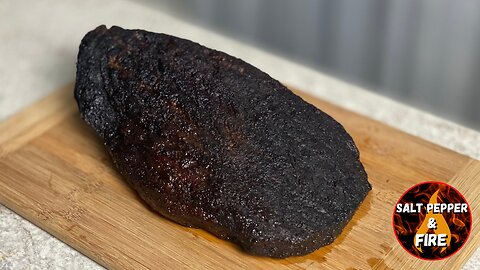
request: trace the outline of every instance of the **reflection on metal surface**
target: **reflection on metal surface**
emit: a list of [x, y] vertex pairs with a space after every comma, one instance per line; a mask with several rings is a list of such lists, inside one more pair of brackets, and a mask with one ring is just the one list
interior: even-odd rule
[[394, 0], [390, 1], [368, 0], [349, 1], [345, 0], [300, 0], [296, 1], [278, 0], [179, 0], [144, 0], [140, 3], [165, 10], [175, 15], [207, 26], [234, 38], [262, 47], [345, 79], [442, 116], [480, 129], [480, 115], [476, 104], [480, 97], [480, 44], [480, 1], [414, 1]]

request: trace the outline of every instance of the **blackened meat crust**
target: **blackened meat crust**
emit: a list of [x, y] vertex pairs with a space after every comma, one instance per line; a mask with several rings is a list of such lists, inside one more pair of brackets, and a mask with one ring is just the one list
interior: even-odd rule
[[202, 228], [221, 238], [230, 240], [249, 253], [277, 258], [306, 254], [332, 242], [340, 233], [371, 188], [354, 142], [341, 125], [328, 115], [304, 101], [267, 74], [237, 58], [181, 38], [139, 30], [125, 30], [119, 27], [100, 26], [83, 37], [78, 57], [75, 95], [82, 117], [102, 138], [119, 172], [149, 206], [164, 216], [186, 226]]

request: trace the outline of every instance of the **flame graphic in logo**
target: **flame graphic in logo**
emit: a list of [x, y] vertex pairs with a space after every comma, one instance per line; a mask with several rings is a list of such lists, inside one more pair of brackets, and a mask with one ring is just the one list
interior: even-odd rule
[[[470, 233], [472, 220], [470, 209], [466, 212], [460, 212], [446, 211], [440, 214], [433, 212], [432, 207], [427, 207], [428, 204], [445, 204], [466, 203], [465, 198], [453, 187], [445, 183], [439, 182], [424, 182], [416, 185], [407, 190], [396, 203], [403, 205], [413, 205], [422, 204], [421, 208], [414, 212], [398, 212], [394, 209], [393, 221], [394, 231], [398, 241], [406, 251], [417, 257], [430, 260], [436, 260], [443, 259], [450, 256], [460, 249], [467, 240]], [[439, 241], [446, 245], [438, 246]]]
[[[432, 211], [428, 211], [425, 216], [423, 221], [417, 230], [414, 239], [414, 243], [416, 248], [421, 252], [423, 252], [421, 246], [417, 244], [417, 240], [416, 235], [420, 234], [423, 235], [427, 233], [430, 230], [428, 226], [429, 221], [432, 217], [436, 222], [436, 227], [437, 228], [433, 229], [434, 233], [438, 235], [441, 234], [446, 234], [446, 241], [447, 247], [442, 247], [441, 253], [450, 245], [451, 238], [451, 234], [449, 226], [442, 213], [435, 213]], [[428, 204], [436, 204], [437, 200], [438, 194], [440, 190], [438, 189], [431, 197]]]

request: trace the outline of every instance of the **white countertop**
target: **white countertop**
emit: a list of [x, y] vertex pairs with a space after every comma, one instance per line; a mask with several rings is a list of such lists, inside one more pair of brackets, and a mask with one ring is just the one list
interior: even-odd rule
[[[197, 41], [209, 47], [221, 50], [238, 57], [256, 66], [270, 74], [274, 78], [356, 112], [363, 114], [400, 129], [474, 158], [480, 159], [480, 133], [455, 124], [349, 84], [298, 64], [177, 19], [141, 4], [127, 1], [59, 1], [47, 0], [45, 1], [2, 1], [0, 5], [0, 121], [1, 121], [65, 84], [74, 80], [76, 55], [80, 41], [85, 33], [101, 24], [121, 26], [125, 28], [138, 28], [171, 34]], [[0, 205], [0, 269], [100, 269], [100, 266], [34, 225]], [[464, 269], [480, 269], [480, 248], [464, 266]]]

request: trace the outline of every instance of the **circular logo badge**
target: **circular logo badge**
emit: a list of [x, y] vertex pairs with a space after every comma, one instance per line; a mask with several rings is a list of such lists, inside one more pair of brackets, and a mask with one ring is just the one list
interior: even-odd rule
[[470, 234], [472, 219], [470, 208], [462, 194], [455, 188], [445, 183], [439, 182], [425, 182], [416, 185], [407, 190], [400, 198], [395, 207], [393, 219], [394, 232], [398, 241], [406, 251], [415, 256], [422, 259], [433, 260], [439, 260], [451, 256], [461, 248], [467, 240]]

